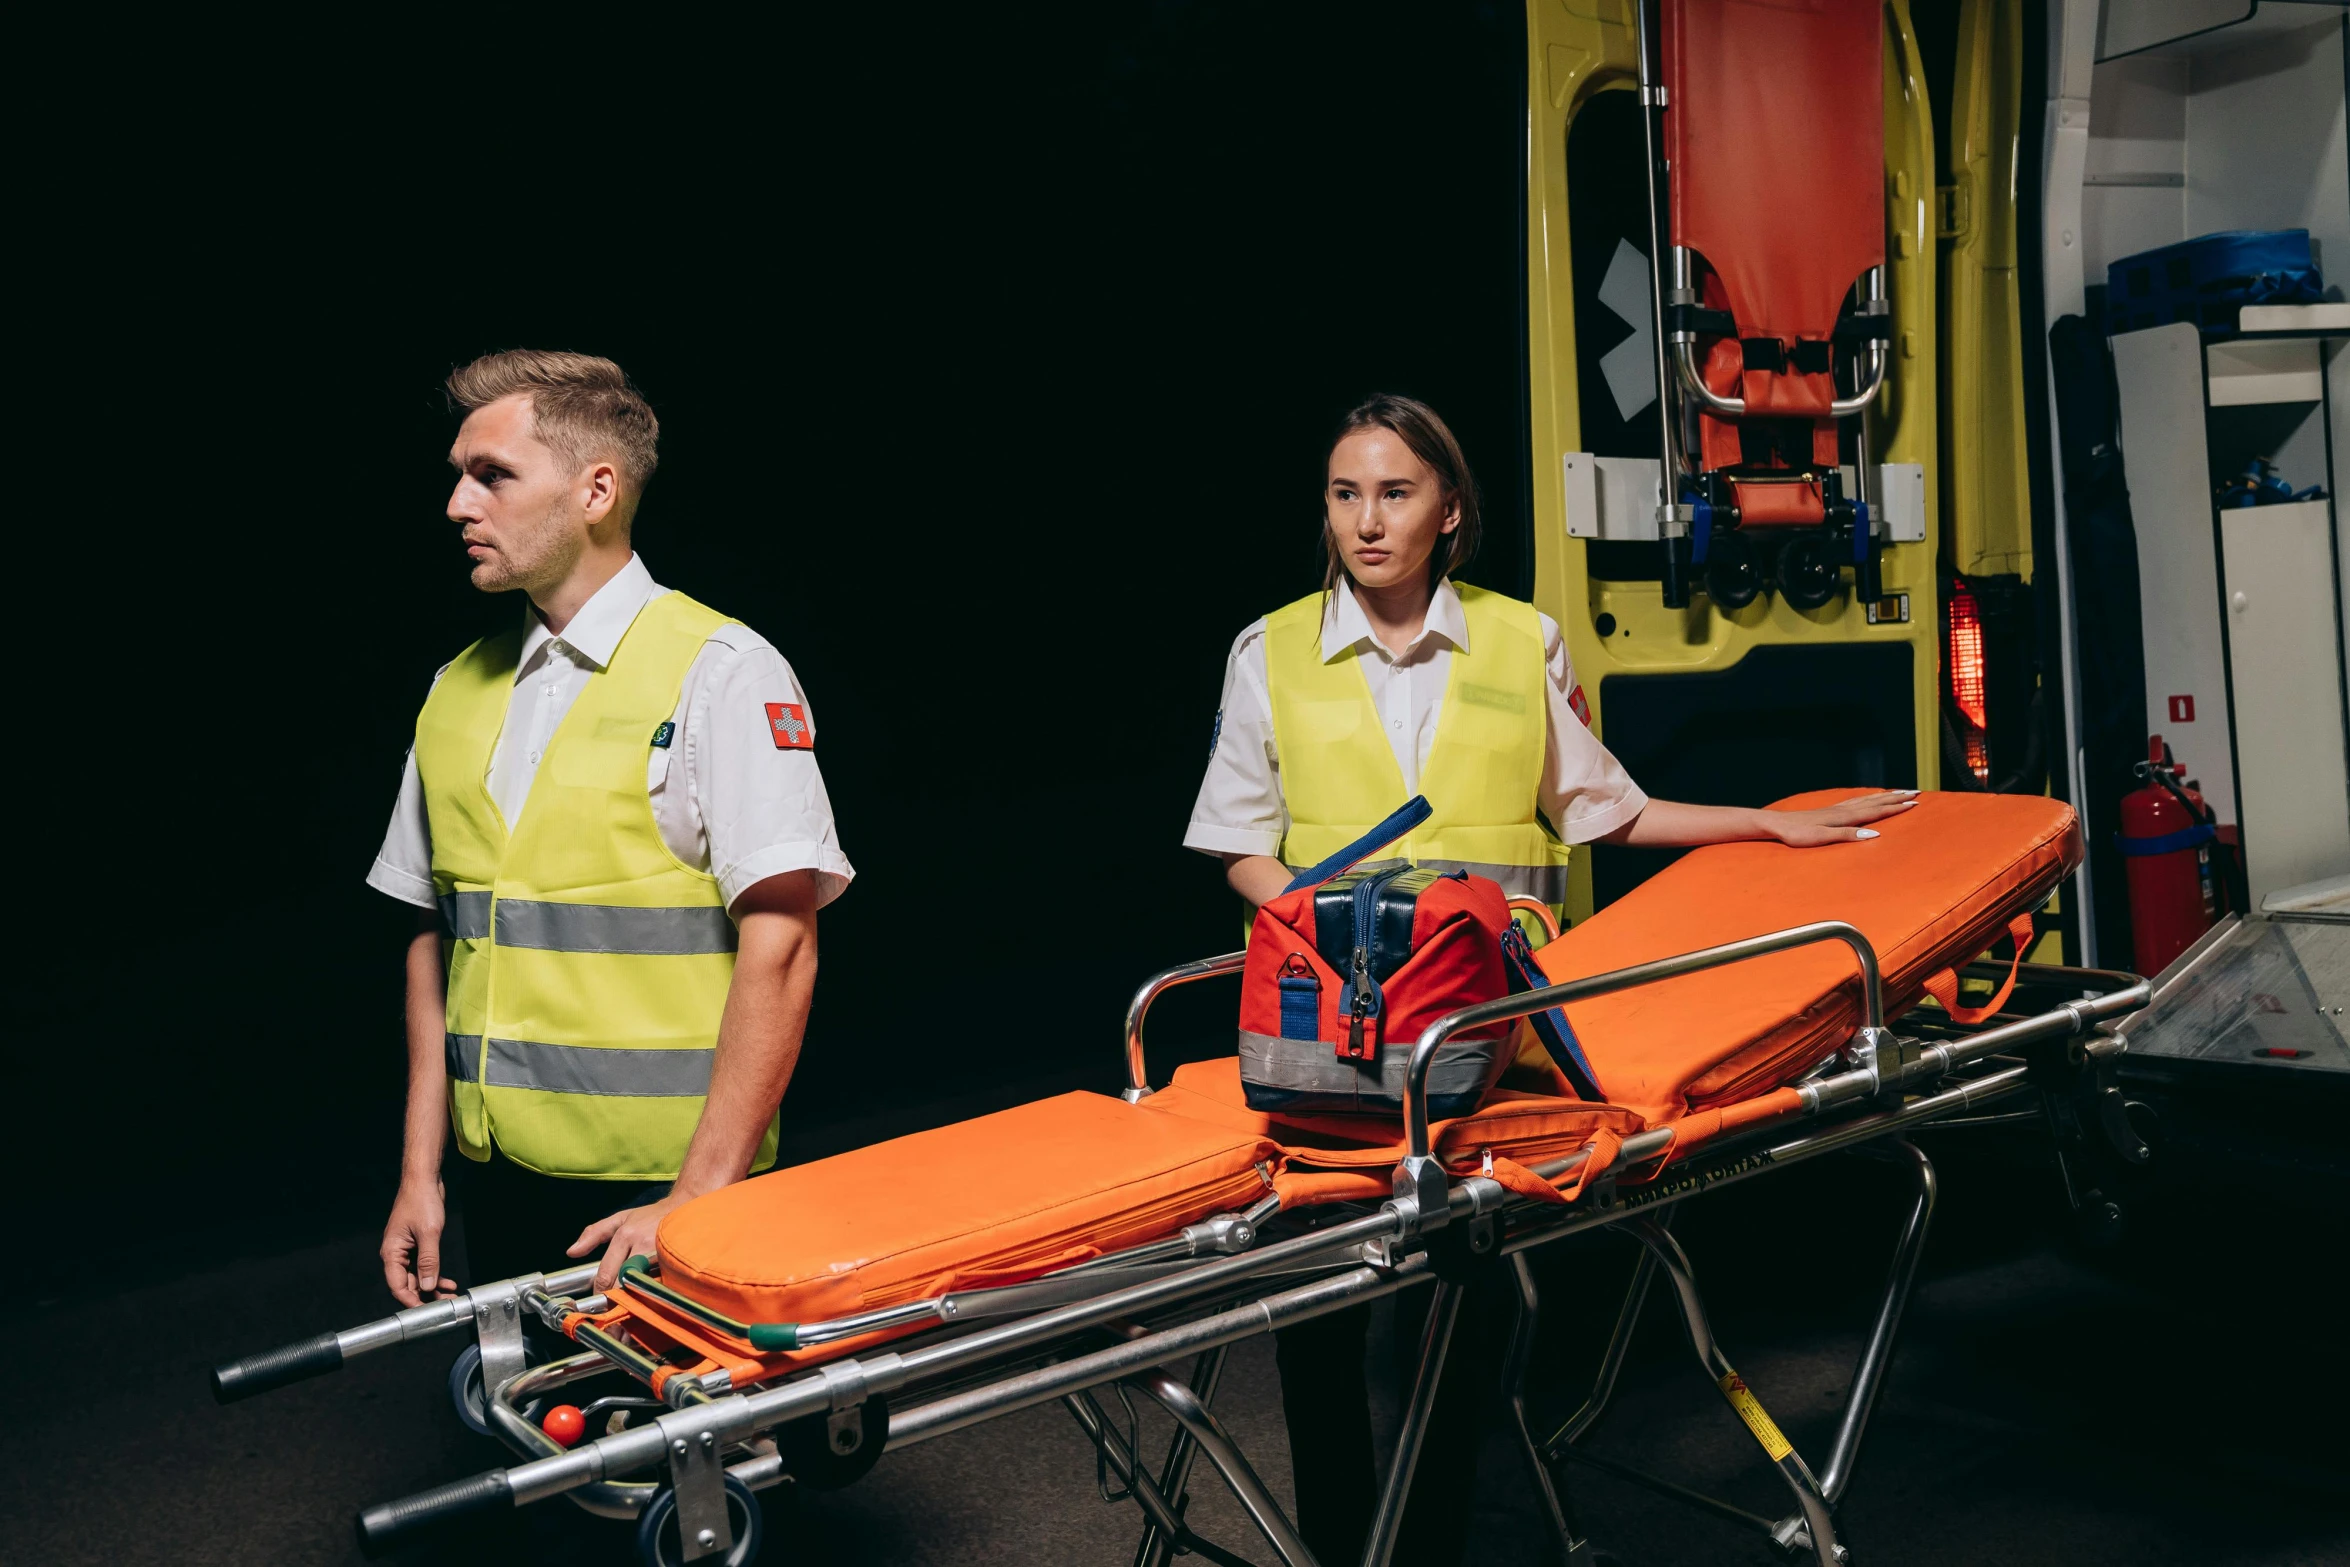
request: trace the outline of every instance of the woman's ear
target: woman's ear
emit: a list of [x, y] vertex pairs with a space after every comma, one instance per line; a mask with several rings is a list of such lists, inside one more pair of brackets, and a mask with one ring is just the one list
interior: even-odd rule
[[1462, 512], [1459, 494], [1448, 494], [1444, 519], [1440, 526], [1440, 534], [1450, 534], [1456, 531], [1461, 524]]

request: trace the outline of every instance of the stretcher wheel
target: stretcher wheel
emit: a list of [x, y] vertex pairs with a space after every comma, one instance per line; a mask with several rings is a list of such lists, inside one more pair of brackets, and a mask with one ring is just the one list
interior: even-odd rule
[[824, 1491], [842, 1489], [866, 1475], [878, 1461], [888, 1442], [890, 1411], [887, 1399], [874, 1395], [852, 1410], [800, 1420], [778, 1430], [774, 1437], [786, 1471], [803, 1487]]
[[1719, 534], [1711, 541], [1706, 568], [1706, 591], [1718, 607], [1737, 610], [1752, 602], [1760, 590], [1761, 580], [1750, 544], [1741, 534], [1733, 531]]
[[1827, 542], [1816, 534], [1789, 539], [1781, 548], [1777, 563], [1776, 576], [1782, 597], [1792, 607], [1799, 609], [1817, 609], [1834, 598], [1840, 583], [1840, 567], [1829, 552]]
[[[467, 1345], [453, 1361], [448, 1374], [448, 1391], [453, 1406], [461, 1422], [474, 1433], [484, 1436], [493, 1436], [487, 1420], [485, 1397], [481, 1374], [481, 1356], [479, 1344]], [[525, 1359], [527, 1364], [534, 1365], [538, 1363], [538, 1355], [526, 1348]]]
[[[684, 1567], [685, 1557], [677, 1521], [674, 1489], [664, 1485], [640, 1516], [637, 1534], [637, 1550], [644, 1567]], [[703, 1558], [703, 1562], [720, 1561], [724, 1567], [744, 1567], [758, 1558], [764, 1521], [761, 1506], [747, 1485], [729, 1473], [724, 1480], [729, 1520], [734, 1536], [733, 1548], [722, 1558]]]

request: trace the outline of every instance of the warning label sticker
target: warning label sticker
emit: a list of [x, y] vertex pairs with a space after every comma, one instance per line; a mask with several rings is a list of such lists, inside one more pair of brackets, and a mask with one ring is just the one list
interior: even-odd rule
[[1739, 1375], [1731, 1374], [1718, 1379], [1718, 1387], [1774, 1464], [1785, 1458], [1794, 1450]]

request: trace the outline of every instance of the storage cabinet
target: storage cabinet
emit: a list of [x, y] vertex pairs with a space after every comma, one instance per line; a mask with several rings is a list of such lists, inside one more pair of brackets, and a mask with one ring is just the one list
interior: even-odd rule
[[[2253, 901], [2271, 890], [2350, 873], [2350, 710], [2345, 704], [2344, 576], [2334, 461], [2346, 332], [2331, 326], [2342, 306], [2270, 307], [2258, 318], [2280, 326], [2206, 343], [2195, 326], [2179, 324], [2123, 334], [2113, 339], [2124, 455], [2138, 540], [2149, 724], [2168, 739], [2223, 823], [2238, 828]], [[2220, 510], [2214, 486], [2254, 456], [2270, 457], [2296, 485], [2323, 484], [2326, 499]]]

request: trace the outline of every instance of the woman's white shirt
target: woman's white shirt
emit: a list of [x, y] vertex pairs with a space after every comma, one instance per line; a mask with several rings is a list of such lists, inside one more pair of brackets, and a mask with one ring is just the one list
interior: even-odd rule
[[[1266, 674], [1265, 621], [1260, 618], [1242, 631], [1229, 654], [1207, 769], [1183, 843], [1206, 853], [1276, 855], [1289, 823], [1283, 804]], [[1438, 583], [1422, 633], [1400, 651], [1382, 645], [1346, 581], [1340, 582], [1321, 630], [1324, 659], [1353, 650], [1408, 791], [1416, 793], [1436, 736], [1454, 649], [1469, 650], [1469, 633], [1459, 596], [1448, 579]], [[1549, 615], [1539, 615], [1546, 663], [1546, 745], [1536, 805], [1565, 843], [1590, 842], [1635, 819], [1648, 799], [1575, 711], [1581, 697], [1559, 627]]]

